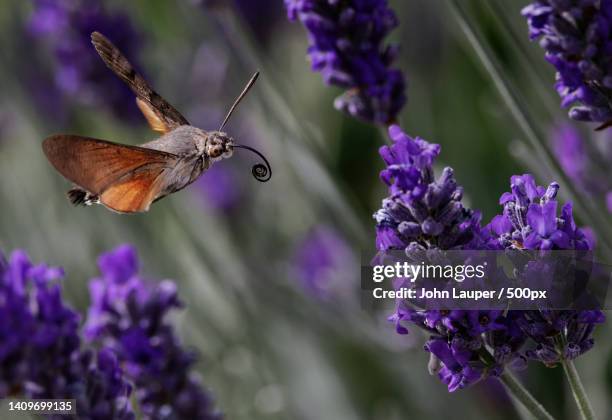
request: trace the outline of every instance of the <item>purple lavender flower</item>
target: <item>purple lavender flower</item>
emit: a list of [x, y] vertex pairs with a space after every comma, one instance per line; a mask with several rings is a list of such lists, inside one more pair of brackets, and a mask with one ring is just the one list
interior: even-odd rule
[[66, 398], [75, 399], [79, 418], [100, 420], [109, 418], [127, 420], [135, 418], [128, 400], [131, 389], [126, 381], [113, 353], [106, 349], [100, 351], [96, 360], [92, 360], [92, 353], [81, 349], [78, 331], [80, 316], [63, 302], [59, 281], [63, 274], [63, 270], [42, 265], [34, 266], [23, 251], [15, 251], [7, 262], [0, 253], [0, 397], [23, 395], [30, 398]]
[[99, 265], [102, 276], [91, 281], [90, 286], [92, 302], [86, 326], [86, 333], [89, 339], [101, 342], [115, 351], [135, 386], [136, 396], [145, 419], [217, 419], [222, 418], [214, 409], [212, 400], [192, 370], [196, 359], [194, 354], [183, 349], [166, 317], [172, 309], [180, 307], [175, 284], [170, 281], [147, 283], [138, 274], [138, 263], [135, 251], [131, 246], [125, 245], [99, 257]]
[[463, 339], [458, 336], [453, 337], [450, 342], [445, 338], [438, 336], [429, 340], [424, 348], [428, 351], [439, 361], [440, 365], [438, 374], [443, 383], [447, 384], [449, 392], [455, 391], [480, 380], [483, 376], [483, 369], [482, 364], [478, 360], [478, 354], [473, 351], [467, 346]]
[[334, 104], [336, 108], [362, 120], [383, 124], [388, 124], [394, 121], [405, 103], [405, 82], [401, 71], [390, 67], [396, 56], [398, 49], [394, 46], [383, 46], [383, 41], [390, 31], [397, 26], [398, 21], [394, 13], [388, 6], [386, 0], [345, 1], [341, 2], [333, 0], [320, 1], [314, 0], [284, 0], [290, 20], [299, 20], [306, 28], [309, 35], [309, 45], [308, 52], [313, 70], [321, 73], [326, 83], [336, 85], [349, 90], [336, 99]]
[[566, 173], [576, 184], [580, 188], [585, 191], [593, 198], [606, 204], [608, 209], [612, 214], [612, 183], [610, 174], [605, 173], [607, 162], [612, 159], [612, 135], [608, 132], [603, 132], [599, 138], [593, 137], [591, 143], [595, 151], [588, 150], [587, 143], [590, 139], [584, 138], [577, 129], [567, 123], [556, 128], [552, 134], [553, 149], [561, 166]]
[[[491, 235], [490, 240], [493, 244], [506, 249], [557, 250], [592, 250], [592, 244], [583, 231], [576, 226], [573, 218], [571, 203], [566, 203], [558, 214], [556, 197], [560, 185], [553, 182], [546, 188], [537, 185], [531, 174], [511, 177], [511, 191], [503, 194], [499, 202], [504, 208], [503, 214], [495, 217], [485, 230]], [[511, 311], [515, 323], [535, 344], [535, 348], [526, 352], [527, 357], [540, 361], [548, 365], [554, 365], [563, 358], [571, 360], [589, 350], [593, 345], [592, 333], [596, 324], [604, 322], [605, 315], [599, 310], [585, 311], [564, 310], [560, 311], [541, 310], [543, 311]]]
[[[384, 199], [382, 208], [374, 216], [376, 220], [376, 239], [378, 251], [404, 250], [409, 257], [425, 250], [476, 249], [490, 245], [482, 243], [480, 229], [480, 214], [464, 207], [462, 203], [462, 189], [457, 185], [451, 168], [445, 168], [437, 179], [434, 175], [433, 164], [441, 148], [422, 139], [409, 137], [395, 124], [388, 129], [394, 145], [381, 147], [380, 152], [387, 166], [381, 173], [381, 178], [389, 187], [390, 196]], [[427, 331], [431, 336], [424, 348], [430, 353], [430, 373], [437, 373], [450, 392], [466, 387], [488, 376], [501, 374], [505, 366], [520, 367], [525, 361], [518, 351], [526, 338], [510, 319], [499, 311], [419, 310], [409, 307], [405, 300], [397, 300], [396, 312], [389, 319], [395, 323], [397, 332], [405, 335], [408, 331], [404, 323], [413, 324]]]
[[79, 315], [66, 306], [62, 300], [57, 280], [63, 276], [61, 269], [47, 267], [43, 265], [34, 267], [24, 251], [15, 251], [7, 262], [0, 253], [0, 341], [1, 345], [0, 360], [2, 375], [0, 389], [0, 396], [5, 397], [10, 394], [23, 392], [26, 385], [33, 380], [32, 386], [44, 386], [40, 382], [45, 380], [42, 376], [47, 374], [47, 369], [61, 371], [70, 364], [70, 359], [79, 346], [78, 327]]
[[320, 299], [328, 299], [343, 286], [340, 282], [348, 285], [349, 279], [343, 277], [341, 273], [346, 273], [346, 269], [355, 260], [347, 241], [331, 228], [320, 226], [308, 233], [300, 242], [293, 257], [292, 265], [296, 276], [305, 290]]
[[536, 185], [534, 178], [528, 174], [512, 176], [511, 181], [511, 192], [504, 193], [499, 200], [504, 209], [503, 214], [495, 217], [486, 229], [492, 234], [492, 242], [506, 249], [525, 249], [558, 250], [567, 249], [586, 250], [592, 248], [581, 229], [577, 228], [573, 219], [571, 203], [566, 203], [561, 209], [561, 215], [557, 215], [558, 205], [556, 198], [559, 187], [557, 183], [553, 182], [546, 188]]
[[[136, 58], [139, 47], [138, 36], [128, 16], [124, 13], [108, 11], [101, 1], [65, 0], [33, 0], [34, 8], [28, 23], [29, 32], [36, 39], [49, 47], [55, 56], [54, 83], [60, 94], [74, 98], [80, 103], [105, 107], [119, 117], [125, 119], [135, 119], [139, 114], [131, 91], [114, 75], [100, 61], [90, 43], [90, 34], [94, 31], [100, 31], [106, 35], [129, 57]], [[56, 101], [45, 101], [49, 105], [55, 103]]]
[[403, 132], [399, 126], [393, 124], [389, 129], [389, 135], [394, 142], [392, 146], [382, 146], [380, 153], [387, 166], [381, 173], [381, 178], [389, 187], [390, 196], [382, 201], [382, 207], [375, 215], [376, 223], [377, 247], [381, 252], [393, 249], [461, 249], [475, 239], [480, 222], [480, 214], [464, 207], [461, 202], [463, 191], [456, 183], [452, 168], [444, 168], [441, 175], [436, 179], [434, 175], [433, 164], [439, 153], [440, 147], [417, 137], [413, 139]]
[[[44, 391], [26, 393], [30, 398], [72, 398], [76, 400], [76, 408], [79, 418], [97, 420], [111, 419], [122, 420], [131, 420], [135, 418], [129, 398], [132, 388], [124, 376], [124, 372], [119, 365], [118, 360], [113, 351], [103, 348], [98, 353], [96, 358], [92, 351], [84, 351], [75, 354], [71, 361], [70, 370], [63, 375], [56, 378], [52, 387]], [[66, 417], [58, 415], [48, 417], [54, 419], [62, 419]]]
[[564, 1], [538, 0], [523, 9], [522, 13], [528, 20], [531, 39], [538, 38], [546, 53], [546, 58], [557, 70], [556, 88], [562, 99], [562, 107], [578, 104], [570, 109], [569, 114], [570, 118], [583, 121], [601, 122], [605, 124], [612, 121], [612, 2], [608, 0], [570, 0]]

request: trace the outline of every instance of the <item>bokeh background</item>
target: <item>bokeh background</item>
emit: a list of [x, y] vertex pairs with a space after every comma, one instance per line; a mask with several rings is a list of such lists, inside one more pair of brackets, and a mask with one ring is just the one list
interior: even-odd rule
[[[361, 257], [372, 255], [374, 244], [373, 214], [386, 192], [377, 175], [383, 166], [377, 150], [385, 141], [380, 130], [337, 113], [331, 104], [339, 91], [325, 86], [306, 61], [306, 37], [302, 26], [287, 21], [282, 0], [172, 1], [0, 0], [0, 247], [4, 252], [23, 247], [35, 260], [65, 267], [64, 294], [74, 307], [84, 310], [89, 303], [87, 280], [97, 275], [96, 256], [125, 242], [137, 246], [143, 274], [150, 279], [174, 278], [186, 307], [174, 319], [184, 343], [198, 351], [200, 375], [228, 419], [514, 419], [522, 415], [494, 379], [450, 395], [436, 377], [429, 376], [421, 331], [400, 337], [386, 320], [389, 310], [361, 306], [359, 268]], [[531, 171], [542, 185], [553, 180], [530, 150], [523, 134], [444, 1], [389, 1], [402, 22], [390, 38], [402, 46], [397, 65], [408, 75], [408, 104], [399, 120], [406, 131], [442, 145], [441, 164], [453, 167], [471, 208], [481, 209], [485, 222], [500, 211], [498, 196], [509, 188], [509, 176]], [[261, 79], [226, 128], [236, 140], [264, 151], [275, 173], [267, 185], [251, 178], [252, 155], [238, 152], [233, 159], [219, 163], [191, 187], [155, 204], [147, 215], [116, 215], [99, 206], [75, 209], [64, 197], [69, 184], [51, 168], [40, 149], [44, 137], [65, 131], [134, 145], [154, 138], [131, 95], [105, 67], [89, 45], [89, 32], [99, 29], [118, 45], [152, 84], [196, 126], [214, 130], [252, 72], [260, 69]], [[610, 185], [611, 135], [592, 135], [592, 127], [570, 124], [552, 87], [554, 75], [537, 45], [528, 42], [526, 23], [519, 13], [526, 1], [466, 1], [469, 16], [497, 57], [523, 108], [553, 145], [559, 145], [559, 130], [573, 130], [595, 161], [587, 173]], [[612, 329], [609, 322], [598, 329], [595, 348], [576, 361], [597, 412], [612, 419]], [[560, 419], [576, 419], [575, 407], [560, 370], [533, 365], [521, 376], [527, 387]], [[577, 186], [583, 193], [603, 208], [601, 193]]]

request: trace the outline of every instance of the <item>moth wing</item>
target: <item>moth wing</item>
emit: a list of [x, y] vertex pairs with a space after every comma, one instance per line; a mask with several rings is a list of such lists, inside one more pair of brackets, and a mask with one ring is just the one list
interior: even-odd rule
[[67, 179], [93, 194], [100, 195], [110, 186], [121, 180], [125, 181], [127, 174], [145, 172], [145, 168], [170, 168], [177, 164], [178, 156], [170, 153], [135, 146], [123, 145], [103, 140], [71, 135], [56, 135], [45, 139], [43, 143], [43, 150], [46, 156], [55, 169]]
[[100, 57], [111, 70], [128, 85], [135, 94], [140, 102], [136, 102], [154, 131], [165, 133], [169, 132], [181, 125], [190, 125], [185, 117], [169, 103], [150, 87], [146, 81], [134, 68], [128, 60], [114, 44], [99, 32], [92, 32], [91, 39], [93, 44]]
[[152, 202], [156, 200], [162, 191], [163, 185], [163, 173], [167, 168], [163, 164], [157, 163], [151, 163], [129, 174], [106, 188], [99, 197], [101, 203], [112, 210], [123, 213], [127, 213], [144, 212], [148, 210]]
[[146, 119], [150, 126], [152, 130], [164, 134], [168, 132], [168, 127], [166, 124], [148, 104], [148, 103], [144, 101], [139, 98], [136, 98], [136, 102], [138, 107]]

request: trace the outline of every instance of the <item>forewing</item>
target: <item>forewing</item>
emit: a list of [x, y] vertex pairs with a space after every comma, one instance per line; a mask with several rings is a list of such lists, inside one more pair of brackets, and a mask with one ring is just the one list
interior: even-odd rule
[[[105, 36], [98, 32], [93, 32], [91, 36], [92, 42], [97, 52], [108, 67], [129, 86], [143, 104], [138, 104], [150, 124], [155, 131], [168, 132], [181, 125], [190, 125], [185, 117], [151, 88], [145, 80], [133, 67], [127, 59], [114, 44], [111, 43]], [[156, 116], [156, 125], [152, 124], [150, 118], [147, 114], [147, 109]]]
[[161, 164], [157, 163], [151, 163], [133, 172], [109, 186], [100, 196], [100, 202], [107, 207], [115, 211], [123, 213], [131, 213], [148, 211], [150, 205], [158, 196], [161, 192], [163, 184], [163, 173], [167, 168]]
[[170, 153], [134, 146], [122, 145], [103, 140], [71, 135], [58, 135], [47, 138], [43, 143], [43, 151], [52, 165], [66, 178], [91, 193], [99, 195], [111, 185], [133, 172], [151, 165], [161, 168], [169, 168], [174, 166], [178, 160], [177, 156]]

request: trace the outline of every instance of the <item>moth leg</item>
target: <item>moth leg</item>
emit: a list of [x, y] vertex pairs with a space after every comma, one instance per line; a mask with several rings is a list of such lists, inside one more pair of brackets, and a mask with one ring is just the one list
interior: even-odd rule
[[99, 199], [98, 195], [92, 194], [78, 187], [74, 187], [67, 192], [67, 196], [69, 200], [72, 204], [76, 206], [83, 205], [88, 206], [94, 204], [99, 204]]

